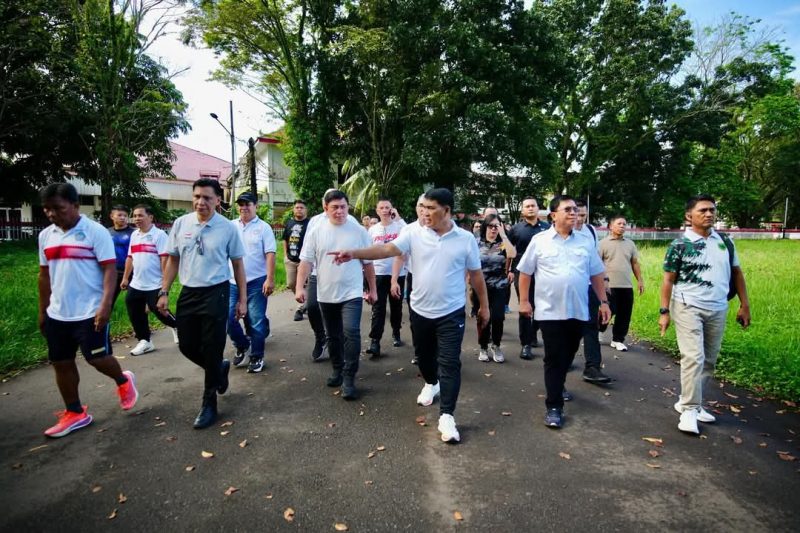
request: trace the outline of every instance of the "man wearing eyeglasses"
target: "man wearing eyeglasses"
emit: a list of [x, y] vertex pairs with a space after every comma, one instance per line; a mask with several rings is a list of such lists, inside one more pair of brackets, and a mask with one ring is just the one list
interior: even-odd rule
[[[551, 428], [560, 429], [563, 425], [564, 383], [583, 334], [586, 321], [600, 319], [604, 324], [609, 322], [611, 313], [605, 295], [604, 283], [605, 269], [592, 241], [581, 233], [574, 231], [578, 209], [572, 197], [561, 195], [554, 198], [549, 205], [553, 224], [548, 230], [533, 236], [519, 264], [520, 314], [529, 318], [533, 313], [540, 326], [544, 345], [544, 375], [546, 391], [546, 412], [544, 423]], [[587, 286], [590, 282], [594, 291], [600, 302], [599, 317], [589, 316]], [[529, 299], [529, 291], [532, 276], [536, 278], [534, 294], [534, 314]]]
[[[233, 267], [234, 278], [238, 287], [246, 287], [246, 277], [242, 258], [246, 252], [236, 227], [216, 211], [220, 204], [223, 192], [218, 180], [203, 177], [193, 183], [193, 212], [178, 218], [174, 223], [170, 232], [167, 250], [169, 255], [157, 306], [160, 312], [166, 313], [170, 288], [178, 273], [183, 286], [177, 304], [176, 316], [180, 351], [191, 361], [201, 367], [205, 373], [202, 406], [194, 422], [195, 429], [209, 428], [217, 419], [217, 395], [227, 392], [230, 361], [223, 359], [228, 317], [230, 285], [230, 262]], [[234, 314], [237, 320], [243, 318], [247, 311], [247, 291], [240, 291]]]

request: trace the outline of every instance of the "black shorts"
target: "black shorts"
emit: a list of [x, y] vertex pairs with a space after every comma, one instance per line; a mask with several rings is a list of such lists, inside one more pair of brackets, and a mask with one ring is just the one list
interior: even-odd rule
[[72, 322], [61, 321], [53, 319], [48, 316], [45, 322], [45, 331], [48, 347], [48, 359], [53, 362], [74, 359], [79, 347], [86, 360], [93, 359], [112, 354], [110, 339], [110, 324], [106, 325], [100, 332], [95, 331], [93, 318]]

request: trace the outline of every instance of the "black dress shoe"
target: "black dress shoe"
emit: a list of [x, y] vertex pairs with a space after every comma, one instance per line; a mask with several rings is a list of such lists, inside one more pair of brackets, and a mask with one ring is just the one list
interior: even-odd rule
[[327, 379], [326, 383], [328, 387], [338, 387], [342, 385], [343, 381], [343, 377], [341, 372], [335, 372]]
[[302, 321], [304, 317], [303, 312], [299, 310], [297, 310], [294, 315], [293, 321]]
[[213, 389], [209, 389], [204, 392], [202, 406], [194, 422], [193, 427], [196, 429], [203, 429], [212, 425], [216, 422], [218, 414], [217, 409], [217, 390]]
[[228, 390], [229, 386], [229, 373], [231, 365], [230, 361], [224, 358], [221, 363], [220, 372], [221, 374], [220, 379], [220, 383], [217, 390], [218, 394], [224, 394]]
[[415, 356], [413, 356], [411, 360], [411, 364], [414, 365], [418, 365], [418, 358]]
[[380, 345], [378, 340], [372, 339], [369, 347], [366, 351], [366, 353], [371, 355], [371, 359], [379, 358], [381, 354]]
[[343, 382], [341, 390], [341, 397], [346, 400], [356, 400], [359, 396], [358, 391], [355, 386], [354, 381], [354, 377], [348, 376], [343, 378]]
[[520, 353], [520, 358], [526, 360], [532, 360], [534, 357], [531, 346], [529, 345], [524, 345]]
[[611, 380], [611, 378], [604, 374], [599, 368], [595, 367], [587, 367], [584, 371], [582, 376], [583, 380], [592, 383], [609, 383]]
[[404, 344], [400, 337], [399, 333], [393, 335], [393, 346], [396, 347], [400, 347], [404, 346]]

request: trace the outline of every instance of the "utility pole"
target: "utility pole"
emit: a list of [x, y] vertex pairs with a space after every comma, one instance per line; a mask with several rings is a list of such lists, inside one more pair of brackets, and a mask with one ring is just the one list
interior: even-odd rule
[[258, 199], [257, 185], [256, 172], [256, 162], [255, 141], [251, 136], [248, 141], [249, 153], [249, 161], [250, 185], [252, 194]]

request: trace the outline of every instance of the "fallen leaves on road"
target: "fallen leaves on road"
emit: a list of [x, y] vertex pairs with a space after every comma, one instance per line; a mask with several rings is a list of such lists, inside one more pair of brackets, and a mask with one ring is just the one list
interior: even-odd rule
[[661, 447], [663, 446], [663, 439], [659, 438], [651, 437], [642, 437], [642, 441], [643, 440], [652, 444], [656, 446]]
[[168, 442], [173, 442], [177, 440], [177, 437], [175, 436], [169, 436], [164, 439]]
[[284, 511], [283, 515], [285, 520], [290, 523], [294, 521], [295, 515], [295, 511], [293, 508], [289, 507], [284, 510]]
[[464, 519], [464, 518], [461, 512], [457, 511], [456, 510], [453, 514], [454, 519], [457, 521], [463, 521]]
[[747, 472], [751, 475], [756, 475], [758, 472], [754, 470], [751, 470]]
[[739, 397], [739, 396], [726, 392], [723, 393], [723, 394], [732, 399], [738, 399]]
[[272, 500], [274, 496], [273, 495], [272, 493], [268, 493], [263, 497], [267, 500]]
[[425, 427], [423, 426], [427, 426], [426, 417], [423, 415], [419, 415], [421, 416], [416, 417], [415, 422], [419, 425]]
[[98, 493], [101, 489], [102, 491], [102, 486], [98, 485], [96, 485], [91, 488], [92, 493]]
[[196, 469], [195, 465], [187, 465], [185, 468], [186, 471], [189, 472], [190, 472]]
[[796, 457], [790, 454], [789, 452], [785, 451], [778, 451], [777, 454], [781, 460], [793, 462], [791, 461], [796, 461]]
[[231, 431], [226, 430], [225, 431], [221, 431], [220, 434], [222, 436], [226, 436], [231, 433], [229, 432]]
[[655, 450], [651, 450], [647, 453], [653, 458], [656, 458], [660, 456], [661, 454], [659, 451]]
[[386, 447], [382, 445], [381, 445], [376, 448], [377, 451], [381, 452], [386, 450]]
[[43, 444], [32, 448], [27, 451], [30, 452], [34, 452], [48, 447], [48, 445], [47, 444]]
[[500, 415], [505, 416], [511, 416], [512, 414], [512, 413], [508, 411], [504, 411], [500, 413], [502, 414]]
[[213, 452], [205, 451], [201, 451], [201, 456], [206, 459], [212, 458], [214, 457], [214, 453]]
[[234, 493], [239, 491], [239, 489], [235, 487], [231, 486], [229, 486], [228, 489], [225, 490], [224, 495], [226, 496], [230, 496]]
[[14, 470], [17, 470], [22, 468], [23, 466], [23, 464], [21, 463], [14, 463], [11, 468]]
[[370, 486], [373, 485], [374, 482], [371, 480], [365, 480], [364, 483], [366, 486]]
[[113, 509], [109, 516], [107, 518], [110, 520], [115, 519], [117, 516], [117, 508]]
[[488, 378], [492, 377], [493, 374], [491, 373], [485, 373], [484, 376]]
[[247, 439], [245, 439], [239, 443], [239, 447], [241, 448], [245, 448], [248, 444]]
[[367, 457], [370, 459], [375, 457], [376, 456], [376, 452], [374, 451], [370, 451]]
[[166, 421], [162, 421], [155, 424], [154, 427], [162, 427], [167, 425]]
[[646, 466], [650, 468], [656, 469], [660, 469], [661, 467], [661, 465], [652, 463], [646, 463]]
[[127, 501], [127, 497], [122, 493], [119, 493], [118, 498], [118, 502], [119, 504], [123, 504]]
[[570, 460], [571, 459], [571, 455], [568, 453], [563, 452], [559, 452], [559, 456], [564, 459], [566, 460]]
[[761, 442], [757, 445], [762, 448], [765, 448], [769, 445], [765, 442]]
[[741, 442], [743, 442], [741, 438], [737, 436], [734, 435], [730, 436], [730, 437], [733, 442], [738, 445], [743, 443]]
[[335, 523], [334, 525], [334, 529], [337, 531], [348, 531], [349, 528], [348, 527], [345, 523]]
[[737, 414], [741, 413], [741, 409], [733, 405], [730, 405], [729, 408], [732, 413]]
[[490, 430], [489, 432], [488, 430], [488, 435], [491, 436], [495, 436], [496, 434], [496, 430]]
[[219, 426], [222, 427], [229, 427], [233, 425], [235, 423], [232, 421], [226, 421]]

